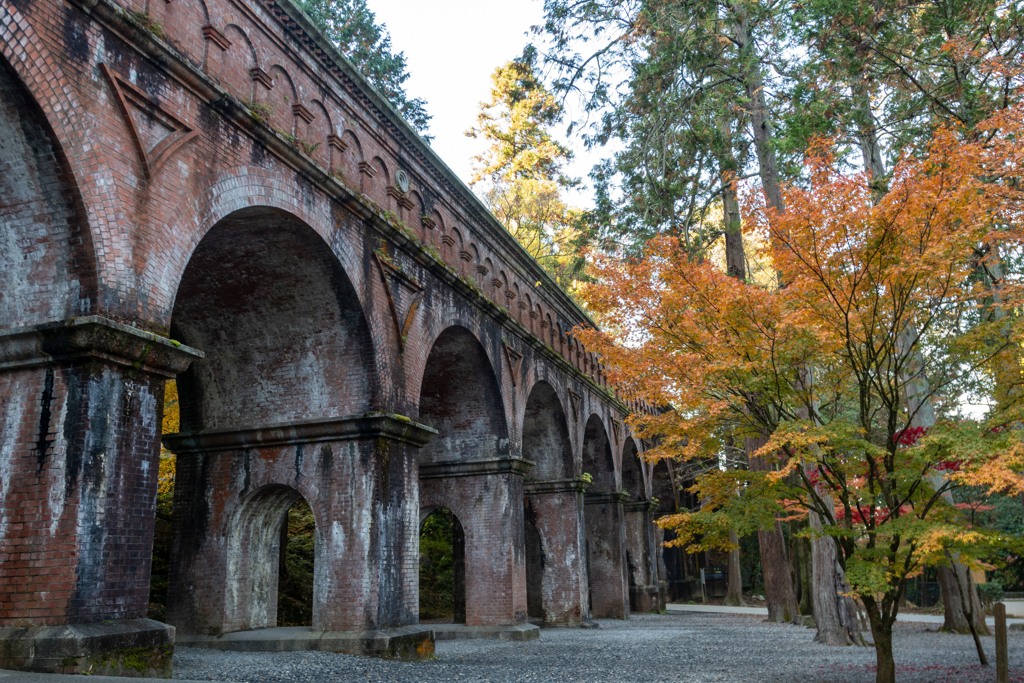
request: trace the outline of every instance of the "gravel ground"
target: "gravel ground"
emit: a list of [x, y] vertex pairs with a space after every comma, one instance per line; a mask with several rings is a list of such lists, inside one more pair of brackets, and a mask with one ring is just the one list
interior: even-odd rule
[[[769, 624], [756, 617], [688, 613], [682, 614], [633, 616], [629, 621], [601, 621], [599, 629], [556, 628], [542, 630], [541, 640], [523, 643], [478, 640], [438, 642], [434, 660], [421, 662], [398, 662], [328, 653], [229, 653], [193, 648], [178, 648], [174, 657], [175, 677], [181, 679], [276, 683], [331, 682], [543, 682], [570, 683], [574, 682], [787, 683], [874, 683], [874, 650], [870, 648], [835, 648], [814, 644], [812, 630], [790, 625]], [[991, 683], [995, 681], [993, 637], [982, 639], [992, 667], [980, 667], [970, 636], [939, 633], [932, 624], [897, 624], [895, 638], [897, 680], [901, 683]], [[1024, 633], [1009, 632], [1010, 682], [1024, 683]]]

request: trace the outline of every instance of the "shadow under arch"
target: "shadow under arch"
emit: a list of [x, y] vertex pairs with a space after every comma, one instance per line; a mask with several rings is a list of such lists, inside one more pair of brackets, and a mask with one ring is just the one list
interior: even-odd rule
[[484, 348], [473, 333], [463, 326], [447, 327], [435, 340], [425, 362], [419, 397], [419, 421], [438, 430], [438, 436], [419, 452], [422, 464], [452, 460], [489, 460], [508, 456], [508, 429], [502, 396], [494, 368]]
[[213, 226], [195, 249], [179, 284], [171, 321], [172, 337], [206, 352], [206, 358], [193, 364], [178, 380], [182, 409], [182, 432], [272, 424], [363, 413], [375, 404], [379, 390], [375, 370], [374, 351], [368, 327], [353, 286], [328, 247], [314, 230], [279, 208], [253, 207], [234, 212]]
[[0, 328], [15, 328], [61, 320], [91, 313], [97, 302], [96, 257], [82, 199], [62, 147], [43, 110], [10, 65], [0, 56], [0, 158], [4, 166], [0, 178], [0, 202], [4, 208], [0, 215]]
[[583, 471], [591, 475], [592, 483], [585, 496], [585, 541], [591, 616], [595, 618], [628, 618], [628, 593], [624, 549], [625, 543], [623, 497], [616, 486], [613, 455], [605, 427], [599, 416], [595, 414], [588, 419], [584, 433], [582, 463]]
[[528, 396], [523, 418], [522, 445], [523, 458], [536, 464], [526, 475], [523, 511], [526, 570], [527, 611], [530, 621], [539, 625], [578, 624], [585, 616], [583, 593], [585, 584], [582, 539], [582, 487], [580, 479], [575, 476], [567, 419], [560, 400], [553, 386], [542, 379], [534, 385]]

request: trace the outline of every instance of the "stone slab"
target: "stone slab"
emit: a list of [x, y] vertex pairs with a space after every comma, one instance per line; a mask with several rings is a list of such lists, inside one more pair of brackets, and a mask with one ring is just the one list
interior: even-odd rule
[[389, 629], [353, 632], [314, 631], [306, 627], [280, 627], [233, 632], [217, 636], [182, 634], [177, 639], [177, 646], [247, 652], [323, 651], [357, 655], [365, 655], [406, 660], [424, 659], [433, 656], [435, 635], [432, 627], [416, 626], [407, 626]]
[[489, 626], [469, 626], [462, 624], [431, 624], [436, 640], [488, 639], [514, 641], [524, 641], [540, 639], [540, 628], [533, 624], [516, 624]]
[[50, 673], [166, 678], [171, 676], [175, 628], [148, 618], [113, 622], [31, 627], [0, 627], [0, 668]]

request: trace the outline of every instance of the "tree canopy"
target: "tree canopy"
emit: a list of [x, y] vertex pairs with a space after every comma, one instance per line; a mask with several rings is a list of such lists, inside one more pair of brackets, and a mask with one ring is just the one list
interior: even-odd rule
[[696, 484], [703, 508], [664, 518], [661, 523], [677, 532], [675, 543], [697, 548], [729, 547], [728, 529], [748, 531], [785, 516], [818, 515], [824, 534], [834, 539], [851, 589], [867, 610], [878, 656], [878, 682], [893, 681], [892, 628], [908, 580], [929, 566], [991, 558], [999, 547], [1020, 546], [1021, 538], [972, 526], [945, 493], [955, 487], [974, 486], [991, 493], [1024, 494], [1024, 433], [1019, 428], [1023, 408], [1019, 392], [996, 393], [997, 405], [980, 421], [951, 413], [928, 429], [914, 426], [922, 402], [908, 387], [924, 378], [932, 396], [955, 404], [967, 387], [1011, 371], [1020, 384], [1024, 289], [1016, 276], [997, 281], [977, 277], [979, 262], [1018, 252], [1024, 244], [1024, 151], [1018, 142], [1024, 130], [1024, 110], [1020, 105], [999, 112], [972, 129], [939, 127], [925, 148], [896, 164], [888, 190], [880, 197], [869, 173], [843, 171], [829, 144], [820, 144], [807, 160], [806, 183], [783, 186], [784, 212], [752, 194], [744, 208], [779, 279], [773, 287], [745, 284], [687, 250], [677, 237], [663, 236], [649, 243], [646, 258], [628, 261], [604, 257], [586, 295], [608, 330], [577, 332], [608, 361], [610, 379], [629, 397], [672, 408], [655, 415], [640, 412], [629, 419], [639, 435], [656, 443], [649, 456], [715, 461], [726, 439], [740, 434], [768, 436], [756, 455], [775, 462], [770, 472], [711, 468]]
[[393, 51], [390, 35], [384, 25], [377, 23], [375, 14], [367, 7], [365, 0], [297, 0], [298, 4], [325, 35], [354, 65], [373, 87], [377, 89], [420, 134], [426, 135], [431, 117], [427, 112], [425, 101], [421, 98], [413, 98], [406, 92], [405, 83], [409, 76], [404, 53]]
[[585, 233], [583, 212], [567, 205], [562, 193], [577, 183], [564, 172], [565, 164], [572, 158], [571, 152], [553, 137], [551, 129], [562, 117], [562, 107], [535, 74], [533, 53], [527, 52], [522, 58], [505, 63], [493, 72], [490, 99], [482, 104], [477, 125], [466, 134], [486, 141], [489, 147], [476, 159], [477, 165], [472, 184], [483, 192], [484, 199], [495, 216], [564, 289], [572, 292], [583, 275], [584, 261], [581, 254]]

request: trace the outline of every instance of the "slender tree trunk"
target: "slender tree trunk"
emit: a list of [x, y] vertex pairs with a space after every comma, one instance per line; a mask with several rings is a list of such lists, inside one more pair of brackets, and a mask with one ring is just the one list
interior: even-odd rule
[[876, 654], [876, 683], [895, 683], [895, 663], [892, 646], [892, 624], [871, 615], [870, 619], [872, 636]]
[[[769, 621], [782, 623], [795, 621], [799, 614], [798, 606], [794, 587], [793, 573], [780, 523], [776, 523], [772, 529], [758, 531], [759, 550]], [[767, 471], [771, 469], [765, 459], [750, 457], [765, 441], [761, 439], [746, 438], [744, 449], [748, 456], [750, 471]]]
[[720, 130], [723, 140], [723, 150], [718, 161], [722, 191], [725, 250], [727, 274], [741, 281], [746, 280], [746, 269], [745, 252], [742, 234], [742, 222], [737, 190], [737, 166], [732, 147], [733, 132], [731, 122], [723, 116], [720, 122]]
[[739, 542], [738, 537], [734, 529], [730, 529], [729, 535], [730, 541], [734, 546], [734, 549], [729, 552], [727, 569], [728, 573], [728, 580], [725, 604], [731, 606], [743, 606], [742, 583]]

